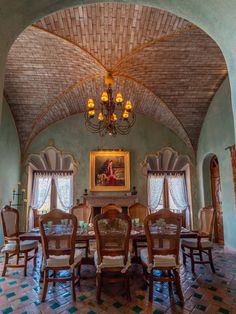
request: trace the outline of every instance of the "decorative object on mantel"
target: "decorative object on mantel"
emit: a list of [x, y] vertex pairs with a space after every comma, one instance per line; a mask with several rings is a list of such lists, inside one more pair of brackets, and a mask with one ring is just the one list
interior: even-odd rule
[[135, 186], [133, 186], [132, 190], [131, 195], [137, 195], [137, 191]]
[[[18, 209], [21, 208], [23, 209], [25, 204], [27, 203], [27, 199], [25, 197], [26, 191], [25, 189], [21, 189], [21, 193], [20, 190], [21, 182], [18, 182], [17, 185], [17, 190], [14, 188], [12, 191], [12, 199], [9, 199], [9, 206], [12, 207], [12, 206], [18, 208]], [[17, 203], [14, 203], [15, 202]]]
[[115, 195], [110, 193], [109, 195], [89, 195], [84, 197], [84, 203], [92, 207], [102, 207], [112, 203], [118, 205], [122, 207], [127, 207], [127, 208], [134, 204], [138, 202], [138, 198], [137, 195], [125, 196], [127, 195]]
[[86, 189], [84, 189], [84, 193], [83, 196], [87, 196], [88, 194], [88, 190]]
[[132, 103], [128, 99], [124, 105], [122, 93], [118, 92], [114, 102], [113, 96], [113, 92], [112, 87], [114, 80], [110, 72], [107, 76], [105, 79], [105, 84], [108, 86], [106, 90], [102, 92], [100, 106], [96, 107], [92, 98], [88, 99], [88, 109], [85, 113], [85, 122], [87, 129], [93, 133], [98, 133], [102, 136], [106, 135], [107, 133], [112, 136], [119, 134], [123, 135], [127, 135], [134, 124], [136, 119], [136, 115], [132, 110]]
[[129, 152], [121, 151], [116, 151], [112, 150], [108, 151], [94, 151], [90, 152], [90, 191], [130, 191], [130, 157]]

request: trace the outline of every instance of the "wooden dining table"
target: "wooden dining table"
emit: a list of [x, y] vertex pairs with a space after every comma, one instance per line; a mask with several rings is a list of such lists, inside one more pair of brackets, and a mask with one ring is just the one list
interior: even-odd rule
[[[89, 230], [87, 231], [78, 229], [76, 240], [78, 241], [95, 240], [95, 234], [93, 230]], [[20, 240], [34, 240], [41, 241], [41, 237], [39, 229], [34, 231], [25, 232], [21, 232], [20, 236]], [[130, 239], [144, 239], [146, 236], [143, 228], [136, 228], [131, 230]], [[182, 228], [181, 231], [181, 238], [195, 238], [197, 237], [197, 233], [193, 231]]]

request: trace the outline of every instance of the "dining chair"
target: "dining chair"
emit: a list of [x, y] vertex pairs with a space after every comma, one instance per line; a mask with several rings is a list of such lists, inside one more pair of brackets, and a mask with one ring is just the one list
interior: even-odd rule
[[114, 204], [107, 204], [107, 205], [101, 208], [101, 213], [103, 214], [110, 210], [115, 210], [119, 212], [120, 213], [122, 213], [122, 207], [118, 205]]
[[[42, 267], [43, 273], [43, 280], [44, 282], [42, 296], [42, 301], [45, 302], [49, 282], [53, 282], [54, 287], [57, 282], [63, 282], [70, 281], [71, 284], [73, 300], [76, 300], [75, 286], [76, 282], [75, 277], [75, 270], [78, 269], [78, 286], [80, 282], [80, 269], [82, 257], [82, 251], [79, 249], [75, 249], [77, 226], [77, 220], [75, 216], [59, 209], [55, 209], [50, 212], [40, 217], [40, 225], [41, 239], [44, 259]], [[71, 273], [65, 277], [57, 276], [58, 272], [63, 270], [66, 270]], [[53, 271], [53, 277], [50, 278], [49, 271]]]
[[[27, 276], [27, 264], [29, 260], [33, 259], [34, 267], [36, 267], [36, 263], [38, 248], [38, 242], [31, 240], [20, 241], [19, 234], [19, 213], [17, 209], [11, 207], [6, 205], [1, 211], [1, 216], [3, 229], [4, 239], [4, 245], [1, 252], [5, 254], [4, 264], [2, 274], [4, 277], [8, 268], [24, 268], [24, 276]], [[12, 256], [16, 256], [16, 264], [10, 263], [9, 264], [9, 260]], [[24, 261], [21, 265], [19, 262], [23, 257]], [[30, 251], [34, 251], [33, 255], [29, 255]]]
[[[213, 239], [212, 240], [213, 233], [213, 229], [215, 217], [215, 211], [213, 207], [204, 207], [199, 210], [198, 215], [198, 222], [199, 226], [198, 230], [194, 230], [198, 233], [196, 238], [183, 239], [181, 245], [183, 257], [183, 262], [186, 266], [186, 257], [189, 257], [191, 260], [191, 269], [194, 274], [195, 270], [195, 264], [210, 264], [211, 269], [214, 274], [215, 270], [212, 257]], [[203, 260], [203, 253], [205, 254], [204, 257], [208, 257], [208, 260]], [[201, 259], [197, 260], [193, 257], [197, 255]], [[186, 252], [185, 249], [189, 249], [189, 253]]]
[[131, 229], [131, 220], [129, 216], [118, 212], [115, 208], [94, 217], [94, 229], [96, 237], [97, 246], [97, 250], [95, 251], [94, 258], [96, 269], [96, 278], [97, 292], [96, 297], [99, 302], [101, 295], [101, 289], [105, 282], [123, 282], [125, 285], [128, 300], [131, 300], [129, 281], [129, 267], [131, 266], [129, 250], [129, 241]]
[[174, 213], [167, 209], [148, 215], [144, 221], [144, 227], [147, 240], [147, 248], [141, 249], [140, 254], [141, 262], [143, 266], [144, 275], [146, 282], [148, 279], [149, 287], [149, 301], [152, 302], [153, 298], [153, 284], [155, 281], [162, 282], [168, 282], [170, 296], [172, 296], [172, 283], [174, 283], [181, 303], [184, 303], [179, 273], [179, 250], [180, 242], [181, 222], [182, 218], [180, 214]]
[[[79, 226], [80, 221], [82, 221], [86, 223], [87, 224], [89, 223], [91, 219], [92, 211], [91, 207], [83, 203], [81, 203], [71, 208], [70, 213], [76, 216], [77, 220], [77, 225]], [[89, 250], [89, 240], [77, 240], [76, 243], [76, 248], [78, 248], [84, 250], [85, 250], [85, 257], [88, 258]]]
[[[144, 220], [149, 213], [149, 208], [139, 203], [135, 203], [128, 208], [128, 214], [133, 222], [134, 220], [138, 219], [139, 223], [143, 225], [144, 221]], [[147, 242], [144, 240], [146, 239], [133, 239], [132, 243], [135, 256], [136, 260], [138, 257], [138, 249], [145, 247], [147, 247]]]

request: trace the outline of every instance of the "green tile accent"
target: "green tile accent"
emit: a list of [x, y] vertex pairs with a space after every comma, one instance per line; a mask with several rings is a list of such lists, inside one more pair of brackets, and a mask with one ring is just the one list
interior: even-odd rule
[[79, 298], [80, 301], [83, 301], [88, 298], [84, 295], [81, 295]]
[[206, 310], [206, 306], [199, 304], [194, 307], [199, 310], [204, 312]]
[[13, 272], [12, 275], [18, 275], [20, 273], [17, 271], [15, 272]]
[[163, 303], [163, 300], [160, 298], [157, 297], [153, 300], [156, 302]]
[[9, 285], [13, 285], [17, 284], [17, 281], [13, 281], [9, 282]]
[[222, 297], [218, 296], [213, 296], [213, 299], [216, 301], [222, 302]]
[[5, 278], [0, 278], [0, 282], [4, 282], [5, 280]]
[[69, 314], [70, 312], [71, 314], [76, 312], [77, 311], [79, 310], [74, 306], [68, 309]]
[[86, 314], [96, 314], [96, 312], [92, 311], [90, 311]]
[[145, 296], [141, 295], [137, 295], [136, 298], [140, 300], [144, 300], [145, 298]]
[[61, 304], [55, 303], [51, 305], [50, 308], [54, 310], [55, 309], [61, 306], [59, 305]]
[[2, 311], [3, 314], [13, 313], [11, 312], [13, 312], [13, 308], [11, 307], [9, 307], [3, 310]]
[[195, 293], [192, 295], [196, 298], [201, 299], [202, 298], [202, 294], [196, 293]]
[[123, 306], [124, 305], [118, 302], [117, 302], [112, 305], [116, 308], [119, 308]]
[[230, 312], [230, 311], [224, 308], [220, 307], [218, 311], [221, 313], [225, 314], [229, 314]]
[[156, 310], [152, 313], [155, 314], [163, 314], [165, 313], [160, 310]]
[[64, 294], [63, 297], [65, 298], [70, 296], [71, 294], [68, 292]]
[[136, 313], [140, 313], [142, 310], [142, 308], [137, 305], [133, 307], [132, 310]]
[[16, 293], [15, 292], [11, 292], [5, 295], [7, 296], [5, 297], [10, 298], [16, 296]]
[[20, 298], [20, 301], [23, 302], [29, 300], [29, 297], [28, 296], [24, 296]]
[[29, 284], [25, 284], [27, 283], [23, 284], [19, 287], [24, 288], [25, 288], [29, 286]]
[[41, 304], [43, 302], [39, 301], [35, 301], [34, 304], [37, 306]]
[[99, 306], [100, 305], [104, 303], [104, 299], [103, 301], [102, 299], [98, 301]]
[[24, 312], [20, 313], [22, 314], [28, 314], [28, 312], [26, 311]]
[[191, 285], [191, 287], [195, 289], [199, 288], [199, 286], [195, 284]]

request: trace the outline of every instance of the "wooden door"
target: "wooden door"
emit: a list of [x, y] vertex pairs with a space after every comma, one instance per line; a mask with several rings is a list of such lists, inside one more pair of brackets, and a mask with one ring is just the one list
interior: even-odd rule
[[224, 244], [224, 237], [223, 220], [223, 216], [221, 204], [222, 204], [221, 197], [221, 191], [220, 176], [219, 165], [218, 160], [216, 156], [213, 156], [210, 163], [211, 178], [212, 198], [212, 204], [216, 211], [215, 228], [214, 227], [215, 233], [215, 240], [217, 243]]

